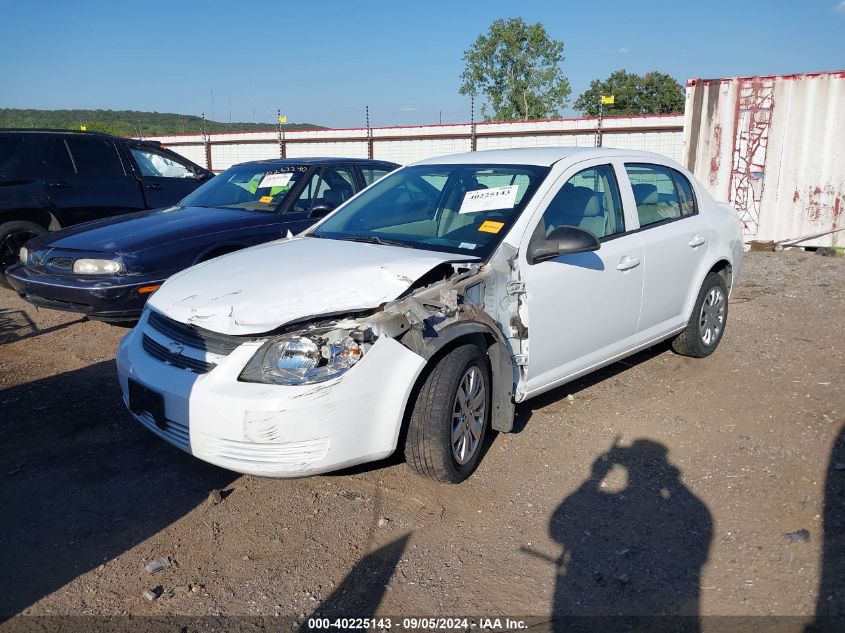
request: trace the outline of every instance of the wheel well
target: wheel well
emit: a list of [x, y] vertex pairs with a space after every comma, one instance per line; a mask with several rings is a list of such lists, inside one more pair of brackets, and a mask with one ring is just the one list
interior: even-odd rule
[[426, 363], [416, 380], [405, 403], [403, 415], [397, 442], [397, 450], [402, 450], [405, 444], [413, 406], [421, 389], [430, 373], [440, 360], [444, 356], [457, 347], [470, 343], [479, 347], [486, 355], [491, 346], [495, 343], [494, 335], [477, 332], [473, 332], [458, 336], [445, 344], [426, 360]]
[[225, 246], [216, 246], [209, 249], [201, 254], [196, 258], [195, 263], [200, 263], [244, 248], [244, 245], [227, 245]]
[[41, 226], [47, 230], [58, 230], [61, 226], [56, 217], [50, 212], [44, 209], [33, 208], [35, 209], [17, 209], [0, 212], [0, 224], [12, 221], [23, 221], [32, 222]]
[[726, 260], [721, 260], [712, 267], [708, 273], [716, 273], [721, 275], [725, 282], [729, 294], [730, 294], [732, 283], [732, 265]]

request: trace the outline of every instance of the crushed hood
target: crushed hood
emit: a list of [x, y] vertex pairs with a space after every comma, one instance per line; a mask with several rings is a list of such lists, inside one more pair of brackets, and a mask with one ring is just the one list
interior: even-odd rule
[[149, 300], [150, 307], [176, 320], [220, 333], [238, 335], [268, 332], [292, 321], [324, 315], [373, 309], [398, 297], [418, 279], [437, 265], [452, 261], [467, 261], [467, 257], [447, 253], [357, 242], [300, 237], [264, 244], [217, 258], [191, 268], [171, 277]]

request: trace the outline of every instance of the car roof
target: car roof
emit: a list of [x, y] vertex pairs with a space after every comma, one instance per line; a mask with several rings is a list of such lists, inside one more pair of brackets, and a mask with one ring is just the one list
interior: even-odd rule
[[249, 165], [256, 164], [272, 166], [299, 165], [330, 164], [386, 164], [398, 167], [398, 165], [389, 161], [374, 159], [350, 158], [328, 157], [301, 157], [303, 158], [268, 159], [238, 163], [237, 165]]
[[104, 137], [115, 138], [114, 136], [100, 131], [75, 130], [55, 128], [0, 128], [0, 133], [13, 133], [36, 134], [49, 134], [53, 135], [60, 134], [64, 134], [80, 136], [85, 136]]
[[573, 162], [598, 158], [613, 158], [617, 157], [636, 158], [665, 161], [669, 160], [665, 156], [652, 152], [607, 148], [585, 147], [544, 147], [540, 148], [521, 148], [477, 151], [429, 158], [413, 163], [414, 165], [437, 164], [498, 164], [550, 166], [562, 160], [569, 159]]

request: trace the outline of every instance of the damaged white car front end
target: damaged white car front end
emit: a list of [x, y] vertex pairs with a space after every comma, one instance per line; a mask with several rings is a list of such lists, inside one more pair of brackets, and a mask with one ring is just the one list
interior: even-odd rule
[[[412, 389], [430, 356], [458, 334], [484, 333], [504, 351], [507, 347], [492, 318], [481, 309], [486, 293], [497, 293], [492, 263], [485, 266], [486, 276], [470, 258], [455, 263], [453, 255], [304, 237], [234, 253], [172, 278], [152, 299], [137, 326], [122, 340], [116, 357], [123, 397], [134, 417], [151, 432], [201, 459], [238, 472], [273, 477], [293, 477], [321, 473], [389, 456], [396, 448], [404, 414]], [[509, 399], [513, 380], [509, 352], [501, 360]], [[414, 284], [427, 275], [437, 280], [420, 289]], [[272, 253], [276, 266], [267, 266], [267, 254]]]

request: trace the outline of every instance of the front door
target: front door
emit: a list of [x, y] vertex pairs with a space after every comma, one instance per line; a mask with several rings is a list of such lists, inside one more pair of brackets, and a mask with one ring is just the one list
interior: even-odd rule
[[131, 147], [130, 152], [138, 167], [144, 189], [144, 195], [149, 208], [159, 208], [174, 205], [198, 187], [198, 177], [185, 161], [180, 160], [173, 153], [161, 151], [148, 147]]
[[601, 241], [599, 251], [566, 255], [534, 264], [525, 263], [522, 271], [526, 295], [528, 343], [527, 388], [529, 393], [544, 390], [632, 349], [635, 343], [643, 283], [643, 246], [638, 233], [626, 232], [626, 224], [616, 171], [620, 166], [596, 161], [577, 165], [561, 176], [559, 188], [551, 190], [541, 218], [532, 233], [532, 239], [548, 235], [558, 226], [575, 226], [592, 232]]

